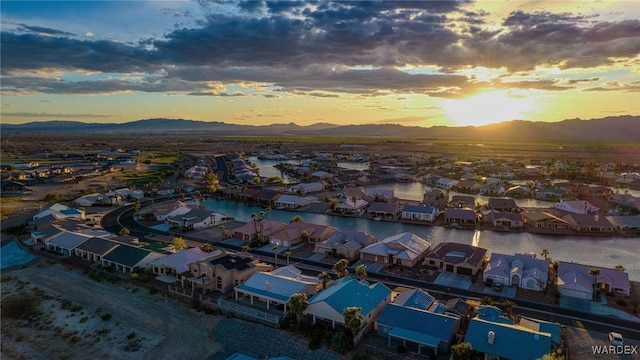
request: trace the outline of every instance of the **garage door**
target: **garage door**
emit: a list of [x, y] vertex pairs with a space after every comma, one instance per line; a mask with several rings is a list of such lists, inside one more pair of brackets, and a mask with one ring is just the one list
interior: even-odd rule
[[468, 275], [472, 275], [472, 269], [466, 268], [462, 268], [458, 267], [457, 269], [457, 273], [459, 274]]
[[572, 297], [586, 300], [590, 300], [591, 298], [591, 294], [587, 292], [573, 289], [559, 289], [562, 295], [564, 296], [568, 296]]

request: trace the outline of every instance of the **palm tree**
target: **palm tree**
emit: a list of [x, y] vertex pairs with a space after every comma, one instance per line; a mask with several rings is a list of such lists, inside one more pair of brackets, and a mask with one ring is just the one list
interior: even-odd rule
[[271, 215], [271, 211], [272, 209], [270, 206], [266, 208], [266, 210], [269, 214], [269, 220], [273, 219], [272, 218]]
[[303, 230], [300, 235], [301, 238], [304, 244], [305, 242], [305, 244], [309, 243], [310, 239], [310, 235], [308, 231], [307, 230]]
[[291, 223], [294, 222], [304, 222], [304, 219], [299, 215], [295, 215], [290, 221]]
[[614, 267], [616, 271], [617, 270], [622, 272], [626, 271], [626, 269], [623, 265], [619, 264]]
[[482, 296], [484, 297], [480, 298], [480, 304], [483, 305], [492, 305], [495, 303], [494, 299], [490, 296]]
[[365, 264], [360, 264], [362, 265], [357, 266], [355, 270], [355, 272], [358, 276], [359, 274], [360, 279], [363, 280], [365, 279], [367, 275], [366, 266]]
[[307, 299], [307, 295], [304, 293], [294, 293], [289, 299], [288, 303], [290, 307], [290, 312], [296, 316], [296, 322], [299, 323], [300, 321], [300, 317], [306, 309], [308, 305]]
[[545, 259], [546, 260], [550, 259], [549, 258], [549, 250], [545, 248], [543, 248], [541, 252], [541, 254]]
[[273, 253], [274, 251], [275, 264], [275, 268], [277, 268], [278, 260], [277, 255], [278, 245], [273, 245], [272, 248]]
[[199, 248], [204, 252], [211, 252], [213, 251], [213, 247], [209, 243], [205, 243]]
[[597, 282], [597, 278], [600, 274], [600, 269], [594, 268], [593, 268], [588, 271], [589, 275], [592, 275], [593, 277], [593, 298], [595, 301], [596, 296]]
[[358, 199], [359, 198], [355, 195], [353, 195], [352, 198], [353, 205], [354, 211], [354, 215], [355, 215], [357, 210], [356, 209], [356, 203]]
[[291, 264], [290, 263], [289, 260], [292, 253], [290, 250], [286, 250], [288, 251], [284, 252], [284, 256], [286, 257], [287, 265]]
[[505, 300], [507, 301], [504, 301], [503, 305], [505, 308], [507, 312], [507, 315], [509, 319], [513, 319], [512, 309], [517, 305], [514, 302], [510, 300]]
[[331, 276], [326, 272], [322, 271], [318, 276], [318, 278], [321, 282], [322, 281], [323, 290], [326, 289], [327, 282], [330, 280], [331, 280]]
[[360, 328], [362, 324], [363, 316], [361, 313], [362, 308], [353, 306], [351, 307], [347, 307], [343, 312], [345, 327], [351, 330], [353, 336], [355, 336], [357, 332]]
[[241, 249], [242, 252], [250, 252], [251, 250], [251, 249], [250, 245], [243, 245]]
[[226, 239], [223, 234], [225, 230], [225, 226], [221, 225], [220, 224], [219, 229], [221, 232], [222, 238], [223, 240]]
[[340, 278], [347, 276], [348, 272], [348, 264], [349, 266], [348, 260], [344, 259], [342, 259], [337, 261], [334, 265], [332, 269], [335, 274]]

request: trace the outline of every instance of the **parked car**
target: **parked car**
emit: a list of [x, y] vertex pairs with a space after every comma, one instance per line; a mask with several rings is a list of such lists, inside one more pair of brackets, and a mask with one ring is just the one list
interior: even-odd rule
[[620, 333], [614, 332], [609, 332], [608, 336], [609, 338], [610, 343], [613, 345], [620, 345], [620, 346], [624, 345], [623, 337]]
[[485, 286], [488, 287], [492, 287], [493, 285], [493, 278], [487, 278], [485, 281]]
[[499, 292], [503, 289], [503, 285], [501, 283], [497, 283], [493, 285], [493, 289], [498, 292]]

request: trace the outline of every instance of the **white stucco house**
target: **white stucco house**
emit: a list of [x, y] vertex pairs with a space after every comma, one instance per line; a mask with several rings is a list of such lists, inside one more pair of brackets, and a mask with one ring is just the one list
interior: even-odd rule
[[494, 283], [499, 283], [508, 286], [514, 286], [537, 291], [542, 291], [548, 282], [549, 262], [543, 259], [536, 259], [530, 254], [522, 254], [508, 255], [493, 252], [483, 274], [483, 280], [492, 279]]

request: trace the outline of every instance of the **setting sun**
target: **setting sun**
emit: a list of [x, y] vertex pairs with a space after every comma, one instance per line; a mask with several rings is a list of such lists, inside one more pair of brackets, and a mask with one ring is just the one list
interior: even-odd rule
[[533, 97], [518, 97], [507, 94], [505, 91], [495, 91], [480, 94], [464, 99], [444, 101], [443, 108], [448, 117], [454, 122], [456, 126], [480, 126], [505, 121], [522, 119], [525, 113], [534, 109], [535, 101]]

